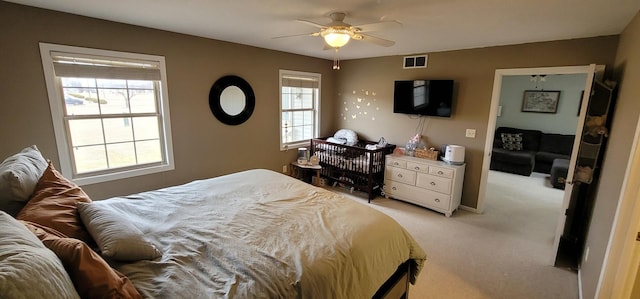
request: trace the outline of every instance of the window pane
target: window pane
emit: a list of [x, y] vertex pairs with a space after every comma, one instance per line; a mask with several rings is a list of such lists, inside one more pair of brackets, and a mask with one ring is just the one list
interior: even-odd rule
[[304, 138], [302, 139], [309, 139], [313, 138], [313, 127], [308, 125], [303, 127], [303, 132]]
[[71, 137], [71, 141], [73, 147], [88, 145], [104, 144], [103, 134], [102, 123], [100, 119], [89, 119], [87, 120], [69, 120], [68, 124]]
[[144, 80], [128, 80], [127, 84], [130, 89], [154, 89], [154, 81]]
[[131, 122], [131, 118], [125, 117], [127, 118], [111, 118], [103, 120], [104, 128], [105, 139], [106, 143], [112, 143], [129, 141], [133, 141], [133, 131]]
[[91, 78], [79, 78], [63, 77], [61, 78], [62, 86], [65, 87], [80, 87], [91, 88], [95, 89], [96, 85], [95, 79]]
[[302, 107], [302, 95], [299, 93], [294, 93], [296, 94], [292, 94], [292, 108], [297, 109], [303, 108]]
[[303, 93], [302, 96], [302, 108], [306, 108], [308, 109], [313, 107], [313, 95], [310, 91], [309, 93]]
[[66, 115], [94, 115], [99, 114], [99, 108], [96, 101], [91, 101], [91, 89], [71, 88], [63, 88], [63, 94], [65, 105]]
[[292, 112], [293, 116], [293, 126], [299, 126], [304, 124], [304, 113], [301, 111], [295, 111], [297, 112]]
[[282, 109], [290, 109], [291, 107], [291, 95], [288, 93], [283, 93], [282, 96]]
[[119, 167], [124, 167], [129, 166], [136, 165], [136, 157], [135, 150], [133, 142], [126, 142], [128, 143], [108, 144], [106, 145], [110, 168]]
[[290, 142], [295, 141], [299, 141], [304, 139], [304, 132], [302, 127], [298, 126], [292, 128], [292, 140], [288, 141]]
[[[154, 113], [157, 111], [156, 106], [156, 101], [155, 94], [154, 90], [142, 89], [137, 89], [131, 90], [130, 88], [129, 93], [130, 107], [132, 113]], [[142, 81], [145, 82], [150, 82], [148, 81]]]
[[126, 89], [99, 89], [98, 92], [99, 99], [101, 100], [101, 110], [102, 114], [115, 114], [130, 113], [128, 100], [127, 98], [128, 94]]
[[289, 127], [292, 125], [292, 116], [293, 112], [282, 112], [282, 128]]
[[97, 86], [100, 88], [125, 88], [127, 87], [126, 82], [126, 80], [118, 79], [97, 79]]
[[148, 139], [159, 139], [159, 134], [158, 117], [135, 117], [133, 119], [135, 139], [137, 140]]
[[99, 146], [74, 147], [73, 154], [74, 152], [74, 159], [77, 173], [83, 173], [107, 169], [108, 166], [107, 163], [106, 153], [104, 145], [97, 145]]
[[313, 111], [303, 111], [304, 119], [304, 125], [313, 125], [314, 121], [313, 116]]
[[160, 140], [150, 140], [148, 141], [144, 141], [136, 142], [136, 148], [138, 163], [140, 164], [158, 162], [162, 161], [162, 153], [160, 144]]

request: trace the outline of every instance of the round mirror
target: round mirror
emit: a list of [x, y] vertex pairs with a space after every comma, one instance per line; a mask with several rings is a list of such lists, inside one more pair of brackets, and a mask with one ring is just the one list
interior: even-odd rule
[[237, 76], [225, 76], [216, 81], [211, 88], [209, 96], [209, 105], [212, 112], [215, 117], [222, 122], [229, 125], [237, 125], [242, 123], [249, 119], [254, 109], [255, 103], [255, 96], [251, 87], [245, 80]]
[[229, 115], [234, 116], [240, 114], [244, 109], [246, 105], [246, 101], [245, 96], [243, 92], [239, 87], [235, 86], [229, 86], [222, 91], [220, 98], [220, 104], [223, 111]]

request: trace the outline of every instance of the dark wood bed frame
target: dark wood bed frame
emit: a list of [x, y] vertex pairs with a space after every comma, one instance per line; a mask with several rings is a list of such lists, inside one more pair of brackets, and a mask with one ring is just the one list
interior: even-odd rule
[[404, 299], [408, 298], [410, 270], [410, 265], [411, 261], [407, 260], [397, 268], [397, 269], [383, 285], [377, 291], [372, 298], [375, 299]]
[[[373, 150], [369, 150], [364, 147], [367, 145], [374, 145], [378, 142], [366, 141], [359, 141], [357, 145], [352, 146], [337, 144], [326, 141], [327, 138], [315, 138], [311, 140], [311, 154], [319, 153], [319, 164], [322, 166], [321, 175], [336, 183], [368, 193], [368, 200], [369, 202], [379, 194], [384, 180], [384, 170], [385, 156], [392, 153], [396, 145], [388, 144], [387, 146]], [[356, 163], [345, 163], [345, 161], [356, 161]]]

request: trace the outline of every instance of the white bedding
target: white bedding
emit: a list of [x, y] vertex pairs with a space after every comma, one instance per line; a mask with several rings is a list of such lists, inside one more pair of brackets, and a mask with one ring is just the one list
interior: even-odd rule
[[251, 170], [215, 178], [191, 182], [187, 184], [133, 195], [94, 202], [94, 204], [108, 206], [125, 216], [164, 254], [156, 260], [113, 265], [128, 276], [144, 297], [164, 298], [370, 298], [399, 265], [409, 258], [413, 259], [411, 278], [413, 282], [423, 265], [426, 255], [409, 234], [391, 218], [371, 208], [344, 198], [331, 192], [269, 170]]

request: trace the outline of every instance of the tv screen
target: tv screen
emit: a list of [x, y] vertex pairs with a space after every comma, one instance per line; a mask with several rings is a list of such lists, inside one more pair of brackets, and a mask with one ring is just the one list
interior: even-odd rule
[[395, 81], [394, 92], [394, 113], [411, 114], [425, 116], [431, 116], [450, 117], [452, 112], [453, 80], [405, 80], [401, 81]]

